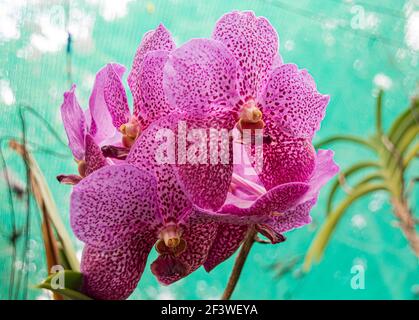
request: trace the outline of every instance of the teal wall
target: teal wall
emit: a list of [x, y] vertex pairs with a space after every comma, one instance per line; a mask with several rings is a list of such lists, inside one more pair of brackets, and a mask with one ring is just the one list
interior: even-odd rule
[[[110, 61], [120, 62], [130, 68], [133, 56], [143, 34], [163, 22], [172, 33], [178, 45], [193, 37], [209, 37], [216, 21], [222, 14], [235, 9], [253, 11], [268, 18], [279, 33], [281, 53], [285, 62], [292, 62], [309, 70], [314, 77], [320, 92], [330, 94], [331, 101], [316, 140], [338, 133], [351, 133], [364, 136], [374, 132], [374, 98], [379, 84], [387, 86], [384, 108], [384, 124], [387, 128], [396, 115], [406, 108], [419, 79], [419, 7], [412, 1], [374, 0], [352, 1], [324, 0], [191, 1], [187, 0], [153, 1], [78, 1], [71, 1], [69, 28], [73, 35], [72, 58], [72, 77], [77, 86], [80, 103], [86, 107], [96, 71]], [[313, 210], [314, 224], [287, 234], [288, 240], [280, 245], [254, 245], [233, 298], [246, 299], [412, 299], [419, 295], [419, 273], [418, 262], [395, 222], [386, 194], [378, 193], [355, 204], [341, 221], [322, 261], [302, 278], [297, 266], [290, 272], [278, 277], [272, 266], [277, 263], [284, 264], [303, 255], [325, 215], [325, 196], [328, 190], [323, 190], [318, 204]], [[1, 0], [0, 27], [0, 135], [20, 135], [17, 104], [31, 105], [57, 130], [61, 138], [65, 139], [59, 112], [63, 92], [67, 90], [65, 14], [61, 1], [42, 1], [37, 5]], [[220, 296], [233, 264], [232, 258], [208, 274], [202, 269], [169, 287], [159, 286], [148, 268], [132, 298], [150, 299], [163, 298], [190, 299], [216, 298]], [[57, 184], [56, 174], [73, 172], [75, 167], [69, 151], [45, 129], [41, 121], [27, 114], [28, 134], [31, 141], [65, 155], [60, 158], [36, 149], [35, 155], [50, 185], [63, 219], [67, 225], [70, 187]], [[0, 298], [8, 298], [12, 252], [9, 240], [11, 227], [5, 180], [0, 179]], [[29, 270], [28, 286], [39, 283], [46, 275], [44, 253], [39, 230], [39, 220], [33, 203], [32, 210], [30, 251], [26, 252], [28, 264], [22, 265], [22, 242], [18, 242], [18, 256], [13, 268]], [[368, 152], [346, 145], [335, 145], [336, 159], [343, 169], [355, 161], [371, 156]], [[365, 290], [352, 290], [350, 284], [352, 266], [361, 263], [366, 267]], [[19, 181], [25, 179], [22, 162], [12, 152], [4, 151], [8, 165]], [[15, 197], [17, 227], [25, 224], [24, 202]], [[29, 288], [28, 298], [46, 298], [45, 294], [38, 290]], [[24, 297], [22, 277], [19, 298]], [[73, 239], [79, 251], [82, 244]], [[411, 205], [416, 209], [418, 196]], [[417, 162], [410, 175], [418, 168]], [[17, 275], [12, 283], [20, 281]]]

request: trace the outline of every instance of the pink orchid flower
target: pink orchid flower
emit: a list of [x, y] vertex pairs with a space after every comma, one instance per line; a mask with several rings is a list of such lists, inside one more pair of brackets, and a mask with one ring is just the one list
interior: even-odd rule
[[[217, 23], [211, 39], [194, 39], [172, 52], [165, 66], [163, 84], [170, 103], [181, 109], [195, 110], [212, 115], [229, 125], [229, 130], [236, 126], [240, 132], [246, 129], [263, 129], [264, 139], [262, 168], [256, 169], [255, 178], [243, 176], [243, 169], [236, 166], [233, 173], [228, 167], [211, 181], [211, 185], [226, 186], [225, 181], [231, 182], [228, 189], [219, 187], [219, 194], [226, 193], [226, 203], [216, 213], [199, 206], [200, 189], [188, 187], [194, 185], [191, 180], [197, 178], [179, 169], [178, 177], [199, 211], [220, 221], [216, 237], [204, 267], [210, 270], [231, 255], [241, 243], [250, 225], [253, 225], [273, 242], [283, 241], [282, 233], [310, 222], [309, 212], [316, 201], [319, 190], [338, 170], [329, 151], [320, 151], [316, 154], [311, 141], [323, 118], [330, 96], [319, 94], [314, 81], [307, 71], [298, 69], [295, 65], [282, 63], [278, 50], [278, 34], [265, 18], [257, 17], [251, 12], [233, 12], [223, 16]], [[254, 146], [242, 146], [246, 153], [252, 153]], [[226, 112], [230, 112], [233, 121], [224, 122]]]
[[[142, 100], [153, 103], [153, 95], [158, 97], [159, 93], [141, 89], [140, 83], [144, 87], [148, 82], [144, 80], [147, 70], [143, 72], [142, 63], [147, 53], [157, 50], [161, 52], [175, 48], [170, 34], [162, 24], [156, 29], [146, 34], [139, 47], [135, 56], [133, 66], [128, 79], [134, 98], [134, 112], [131, 116], [125, 90], [122, 81], [122, 77], [125, 71], [125, 67], [116, 63], [108, 64], [97, 73], [93, 89], [89, 101], [89, 107], [84, 113], [80, 106], [75, 95], [75, 85], [69, 91], [64, 94], [64, 101], [61, 107], [62, 120], [69, 140], [69, 146], [78, 164], [79, 175], [61, 175], [56, 178], [62, 183], [75, 184], [92, 171], [107, 164], [104, 156], [115, 159], [124, 159], [141, 132], [150, 122], [159, 117], [161, 113], [150, 114], [150, 110], [157, 110], [154, 105], [140, 107]], [[165, 110], [163, 105], [158, 107], [161, 112], [170, 112], [169, 107]], [[97, 158], [97, 163], [91, 162]], [[101, 153], [99, 147], [103, 148]]]
[[[283, 241], [282, 233], [310, 222], [309, 212], [316, 201], [320, 188], [338, 171], [330, 151], [314, 151], [311, 140], [323, 117], [329, 97], [318, 93], [313, 81], [306, 71], [300, 71], [293, 65], [284, 65], [277, 51], [278, 39], [275, 31], [266, 19], [255, 17], [253, 13], [233, 12], [222, 17], [217, 24], [212, 39], [195, 39], [176, 49], [168, 31], [162, 25], [145, 35], [138, 49], [128, 81], [134, 98], [134, 111], [131, 117], [120, 90], [114, 91], [121, 76], [107, 75], [112, 80], [104, 88], [111, 89], [110, 104], [106, 103], [110, 117], [106, 112], [92, 115], [97, 130], [110, 119], [114, 128], [121, 128], [134, 116], [142, 123], [141, 132], [133, 141], [125, 162], [102, 167], [88, 175], [74, 187], [71, 199], [71, 225], [77, 237], [85, 243], [81, 267], [84, 277], [83, 290], [96, 299], [120, 299], [128, 297], [135, 288], [144, 270], [148, 255], [154, 244], [159, 255], [150, 268], [160, 282], [169, 284], [182, 278], [203, 265], [209, 271], [230, 256], [238, 248], [248, 229], [254, 227], [274, 242]], [[156, 137], [161, 129], [170, 129], [179, 137], [181, 122], [186, 122], [189, 128], [220, 129], [263, 129], [266, 136], [263, 146], [263, 168], [253, 168], [254, 175], [248, 176], [241, 165], [233, 166], [233, 143], [228, 139], [228, 163], [182, 163], [178, 158], [182, 143], [177, 139], [171, 142], [174, 146], [169, 155], [177, 160], [173, 163], [158, 163], [155, 156], [160, 144]], [[234, 143], [236, 149], [244, 149], [249, 156], [255, 146]]]
[[[208, 122], [212, 118], [200, 113], [184, 112], [168, 102], [163, 91], [163, 68], [168, 58], [170, 46], [165, 47], [170, 41], [170, 34], [162, 25], [145, 35], [137, 52], [128, 81], [134, 97], [134, 113], [146, 123], [124, 162], [104, 167], [90, 174], [73, 188], [70, 212], [72, 228], [76, 236], [86, 244], [82, 255], [81, 270], [84, 276], [83, 291], [96, 299], [122, 299], [128, 297], [135, 288], [143, 272], [149, 252], [154, 244], [159, 255], [150, 268], [159, 281], [167, 285], [182, 278], [197, 269], [205, 260], [216, 233], [216, 223], [203, 219], [194, 209], [194, 204], [184, 190], [178, 179], [178, 167], [176, 163], [162, 164], [155, 161], [156, 151], [160, 146], [155, 136], [160, 129], [171, 129], [176, 132], [179, 121], [186, 121], [192, 128], [217, 127], [224, 124]], [[199, 205], [207, 209], [218, 210], [225, 200], [224, 191], [219, 197], [216, 188], [205, 188], [205, 181], [197, 180], [194, 186], [204, 192]], [[205, 174], [218, 171], [219, 166], [206, 166]], [[192, 165], [189, 169], [191, 174], [199, 171]], [[226, 191], [230, 182], [226, 182]]]
[[[135, 288], [145, 267], [148, 255], [154, 244], [159, 256], [151, 265], [152, 271], [161, 283], [169, 284], [184, 277], [198, 268], [204, 263], [216, 233], [216, 223], [203, 218], [194, 209], [194, 205], [184, 192], [176, 176], [174, 164], [159, 164], [155, 159], [155, 153], [159, 142], [154, 138], [159, 129], [176, 124], [175, 114], [154, 122], [143, 132], [129, 153], [126, 163], [103, 167], [89, 175], [74, 187], [71, 197], [70, 215], [72, 228], [76, 236], [86, 244], [82, 255], [81, 270], [84, 276], [83, 292], [97, 299], [123, 299], [128, 297]], [[208, 207], [213, 207], [213, 203], [209, 203]]]
[[[314, 168], [315, 154], [311, 144], [311, 139], [322, 120], [329, 97], [318, 93], [313, 80], [306, 71], [299, 71], [295, 65], [282, 64], [278, 51], [278, 37], [276, 32], [265, 18], [257, 17], [251, 12], [234, 12], [225, 15], [218, 21], [211, 39], [193, 39], [170, 53], [164, 68], [163, 87], [170, 104], [181, 110], [203, 114], [214, 121], [222, 124], [223, 128], [231, 131], [237, 124], [240, 130], [263, 128], [265, 135], [272, 141], [264, 146], [263, 170], [260, 174], [262, 182], [268, 190], [286, 180], [295, 182], [295, 176], [288, 175], [298, 171], [298, 182], [306, 182]], [[192, 179], [202, 176], [200, 180], [205, 181], [205, 170], [199, 170], [197, 174], [190, 175], [191, 168], [187, 166], [179, 166], [178, 177], [192, 200], [199, 205], [199, 200], [203, 192], [194, 187]], [[225, 186], [224, 179], [231, 179], [232, 164], [220, 168], [212, 177], [221, 186]], [[227, 195], [228, 188], [218, 188], [218, 192]]]

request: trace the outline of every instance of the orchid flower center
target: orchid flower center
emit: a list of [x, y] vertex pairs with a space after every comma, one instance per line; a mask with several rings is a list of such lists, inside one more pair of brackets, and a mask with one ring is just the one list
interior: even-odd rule
[[247, 129], [261, 129], [264, 127], [264, 123], [262, 119], [263, 115], [261, 110], [259, 109], [255, 100], [253, 99], [249, 99], [242, 105], [238, 127], [240, 130]]
[[169, 225], [164, 228], [160, 233], [159, 238], [160, 238], [157, 242], [155, 248], [159, 254], [174, 254], [176, 257], [186, 250], [186, 241], [181, 238], [181, 231], [178, 226], [174, 225]]
[[258, 107], [254, 99], [250, 99], [243, 104], [240, 117], [241, 120], [247, 122], [256, 123], [262, 119], [262, 113]]
[[173, 248], [178, 246], [180, 242], [180, 234], [179, 230], [176, 226], [172, 225], [171, 225], [167, 227], [161, 232], [161, 237], [163, 240], [166, 246], [170, 248]]
[[123, 135], [122, 140], [124, 146], [130, 148], [134, 143], [138, 136], [140, 135], [141, 131], [141, 127], [139, 122], [136, 116], [132, 116], [128, 122], [120, 126], [119, 130], [122, 134]]

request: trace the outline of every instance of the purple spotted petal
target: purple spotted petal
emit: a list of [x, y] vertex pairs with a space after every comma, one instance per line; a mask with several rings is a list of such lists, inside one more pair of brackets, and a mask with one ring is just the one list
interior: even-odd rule
[[[158, 257], [156, 264], [152, 270], [154, 274], [160, 282], [167, 285], [179, 280], [197, 269], [205, 262], [212, 243], [216, 235], [217, 227], [216, 223], [201, 219], [199, 216], [191, 215], [185, 222], [185, 228], [182, 237], [186, 242], [187, 246], [185, 251], [178, 256], [171, 259], [171, 268], [158, 268], [156, 267], [162, 263], [160, 261], [167, 258], [163, 256]], [[180, 268], [184, 266], [187, 268]]]
[[109, 69], [112, 67], [118, 77], [121, 78], [125, 70], [123, 66], [115, 63], [104, 67], [97, 73], [93, 89], [89, 101], [89, 108], [91, 116], [91, 125], [89, 129], [90, 133], [98, 144], [114, 136], [116, 132], [116, 129], [113, 123], [111, 114], [110, 113], [105, 98], [105, 90], [109, 85]]
[[136, 52], [133, 63], [131, 71], [128, 77], [128, 83], [132, 93], [134, 101], [134, 114], [138, 117], [140, 116], [141, 102], [142, 93], [140, 77], [142, 65], [144, 58], [147, 53], [151, 51], [158, 50], [170, 51], [175, 48], [175, 44], [173, 40], [169, 31], [161, 24], [154, 30], [150, 31], [146, 33], [141, 42]]
[[316, 204], [317, 198], [313, 198], [298, 205], [294, 208], [286, 211], [279, 216], [273, 218], [269, 223], [260, 225], [258, 231], [260, 232], [270, 239], [272, 243], [276, 243], [284, 241], [283, 233], [303, 226], [311, 222], [310, 212], [313, 206]]
[[170, 104], [189, 113], [214, 113], [221, 110], [231, 110], [238, 99], [236, 87], [236, 81], [237, 67], [235, 59], [229, 51], [218, 41], [203, 39], [193, 39], [171, 53], [164, 69], [163, 85]]
[[[285, 133], [272, 122], [268, 122], [264, 130], [264, 134], [270, 137], [271, 143], [263, 143], [263, 165], [261, 173], [258, 171], [260, 179], [267, 190], [269, 190], [280, 184], [291, 182], [307, 182], [313, 172], [315, 164], [315, 151], [310, 141], [306, 139], [293, 137]], [[252, 151], [251, 155], [255, 155], [254, 151]]]
[[263, 233], [266, 236], [274, 243], [281, 242], [282, 233], [293, 229], [298, 228], [311, 222], [310, 212], [312, 207], [316, 204], [320, 190], [332, 177], [336, 175], [339, 170], [339, 168], [333, 160], [333, 152], [330, 150], [319, 150], [316, 157], [315, 169], [308, 182], [309, 188], [305, 194], [301, 198], [297, 206], [282, 213], [278, 216], [272, 218], [272, 220], [265, 224], [261, 224], [258, 231]]
[[83, 111], [80, 106], [75, 95], [75, 90], [76, 86], [74, 84], [70, 90], [64, 93], [64, 101], [61, 107], [61, 113], [62, 119], [69, 143], [69, 146], [72, 152], [74, 157], [79, 160], [84, 159], [84, 138], [86, 130], [86, 124], [84, 115]]
[[308, 190], [310, 186], [305, 183], [294, 182], [280, 185], [268, 191], [259, 197], [254, 201], [241, 201], [237, 203], [233, 202], [226, 204], [217, 212], [215, 212], [194, 206], [194, 208], [202, 218], [217, 221], [223, 223], [236, 224], [240, 225], [245, 224], [266, 223], [270, 221], [273, 214], [281, 213], [293, 207], [298, 204], [300, 200]]
[[277, 54], [279, 42], [277, 33], [267, 19], [263, 17], [255, 17], [254, 12], [233, 12], [224, 15], [217, 23], [213, 35], [213, 39], [221, 41], [233, 54], [239, 64], [239, 95], [244, 98], [251, 97], [256, 98], [266, 82]]
[[311, 177], [308, 183], [310, 187], [308, 191], [300, 201], [307, 201], [313, 198], [317, 198], [318, 195], [322, 187], [339, 172], [339, 166], [335, 163], [333, 159], [334, 153], [332, 150], [318, 150], [316, 158], [315, 168]]
[[121, 65], [115, 64], [108, 64], [105, 68], [106, 72], [106, 76], [104, 80], [104, 97], [107, 107], [112, 119], [112, 122], [115, 128], [119, 128], [123, 124], [127, 123], [130, 118], [130, 112], [124, 87], [121, 78], [126, 68]]
[[[233, 128], [234, 124], [232, 116], [228, 114], [224, 117], [213, 118], [212, 114], [198, 116], [173, 113], [169, 116], [154, 122], [141, 136], [133, 147], [127, 158], [128, 162], [148, 169], [160, 179], [166, 182], [158, 189], [159, 195], [162, 199], [161, 204], [166, 208], [161, 210], [164, 216], [178, 216], [193, 203], [204, 208], [216, 210], [224, 203], [230, 183], [232, 171], [232, 149], [227, 129], [222, 135], [217, 130], [225, 126]], [[185, 197], [180, 207], [176, 206], [180, 201], [173, 204], [172, 197], [181, 198]], [[192, 134], [194, 129], [199, 129], [198, 135]], [[165, 154], [161, 154], [161, 150], [166, 150]], [[170, 134], [167, 138], [164, 133]], [[195, 138], [203, 139], [194, 141]], [[160, 155], [162, 159], [158, 162]]]
[[309, 185], [305, 183], [293, 182], [278, 186], [268, 191], [257, 199], [249, 208], [241, 208], [234, 205], [227, 205], [222, 207], [221, 212], [233, 214], [240, 216], [264, 216], [272, 214], [274, 212], [282, 212], [294, 206], [309, 189]]
[[136, 237], [125, 242], [118, 248], [110, 250], [103, 250], [87, 245], [84, 247], [81, 263], [81, 271], [83, 275], [83, 284], [82, 291], [89, 296], [95, 299], [108, 300], [117, 300], [126, 299], [135, 289], [146, 265], [147, 257], [156, 239], [155, 235], [148, 233], [143, 233], [140, 237]]
[[200, 217], [195, 215], [191, 215], [186, 221], [186, 229], [184, 230], [183, 237], [187, 244], [187, 249], [178, 257], [181, 261], [185, 263], [190, 267], [189, 272], [192, 272], [202, 265], [207, 257], [209, 250], [214, 239], [216, 235], [217, 228], [217, 224], [214, 222], [210, 222], [200, 219]]
[[209, 272], [213, 269], [218, 265], [230, 257], [238, 249], [245, 237], [248, 230], [248, 225], [242, 225], [226, 224], [222, 223], [218, 225], [216, 237], [211, 247], [204, 265], [205, 270]]
[[174, 111], [174, 107], [169, 104], [163, 91], [163, 68], [168, 58], [169, 51], [152, 51], [145, 55], [140, 73], [138, 78], [142, 104], [141, 102], [140, 106], [142, 115], [149, 121], [153, 121], [161, 117], [163, 117]]
[[152, 123], [141, 135], [137, 140], [127, 157], [126, 162], [148, 171], [151, 174], [158, 180], [157, 196], [159, 203], [159, 211], [163, 220], [177, 218], [185, 213], [185, 211], [190, 209], [191, 204], [183, 189], [179, 183], [175, 173], [175, 156], [176, 145], [173, 127], [177, 122], [177, 115], [173, 114], [167, 117], [162, 118]]
[[325, 110], [329, 100], [329, 96], [318, 93], [313, 80], [305, 70], [301, 71], [294, 64], [284, 64], [273, 71], [267, 84], [262, 99], [262, 108], [265, 121], [275, 121], [280, 129], [292, 136], [306, 138], [312, 138], [314, 134], [319, 128], [322, 120], [325, 114]]
[[271, 216], [267, 214], [265, 215], [254, 215], [249, 212], [248, 208], [243, 209], [234, 205], [226, 205], [218, 212], [213, 211], [194, 206], [194, 209], [199, 216], [204, 220], [211, 221], [216, 221], [217, 223], [221, 223], [235, 225], [247, 225], [265, 223], [269, 223], [271, 220]]
[[276, 69], [276, 68], [281, 66], [284, 63], [281, 55], [278, 53], [275, 57], [273, 62], [272, 69], [272, 70]]
[[[233, 168], [233, 162], [232, 141], [229, 135], [229, 130], [234, 127], [235, 121], [232, 115], [228, 113], [226, 114], [219, 114], [216, 118], [211, 114], [199, 116], [187, 115], [180, 119], [187, 129], [184, 132], [187, 140], [183, 147], [179, 144], [182, 134], [182, 129], [176, 131], [178, 138], [178, 156], [176, 170], [179, 181], [192, 203], [203, 208], [217, 210], [222, 206], [226, 198], [230, 184]], [[182, 156], [184, 161], [181, 160]]]
[[158, 256], [156, 260], [152, 263], [150, 267], [152, 272], [157, 278], [159, 282], [165, 285], [168, 285], [188, 275], [189, 270], [189, 266], [181, 261], [176, 257], [172, 255], [168, 254], [164, 254]]
[[101, 149], [99, 147], [95, 142], [93, 138], [90, 134], [87, 134], [85, 138], [85, 146], [86, 152], [85, 150], [86, 171], [86, 175], [88, 175], [97, 170], [107, 165], [106, 159], [105, 158], [102, 153]]
[[135, 235], [149, 230], [157, 225], [159, 221], [156, 210], [156, 180], [145, 171], [128, 164], [106, 166], [92, 173], [75, 186], [71, 195], [70, 212], [70, 218], [72, 229], [78, 238], [89, 245], [102, 249], [115, 249], [131, 239]]

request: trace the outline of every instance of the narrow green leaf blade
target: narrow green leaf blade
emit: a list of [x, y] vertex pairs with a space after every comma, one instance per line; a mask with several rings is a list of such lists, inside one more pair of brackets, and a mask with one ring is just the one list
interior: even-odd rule
[[[79, 272], [72, 271], [68, 270], [65, 270], [62, 275], [58, 273], [50, 275], [45, 281], [37, 286], [39, 288], [46, 289], [51, 291], [62, 295], [70, 299], [79, 300], [91, 300], [93, 299], [84, 294], [80, 292], [82, 284], [83, 279], [83, 275]], [[63, 276], [64, 288], [54, 288], [52, 282], [54, 281], [54, 277], [59, 277]]]
[[314, 261], [318, 261], [320, 260], [327, 245], [338, 223], [349, 206], [353, 203], [358, 199], [372, 192], [380, 190], [386, 190], [387, 188], [385, 184], [373, 184], [369, 185], [364, 185], [361, 187], [356, 189], [341, 202], [337, 207], [335, 211], [328, 215], [320, 230], [315, 237], [312, 242], [307, 252], [303, 265], [303, 269], [306, 273], [310, 270], [312, 265]]

